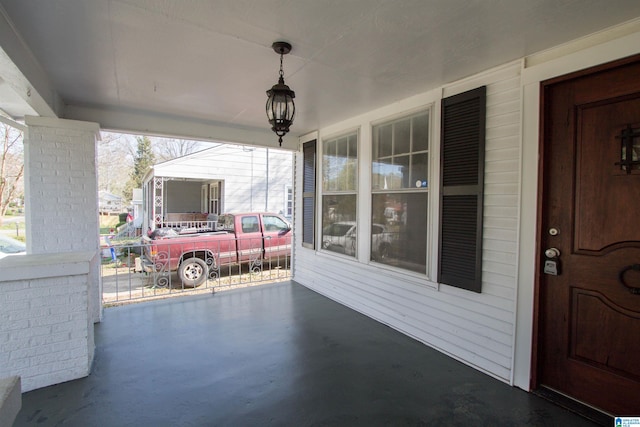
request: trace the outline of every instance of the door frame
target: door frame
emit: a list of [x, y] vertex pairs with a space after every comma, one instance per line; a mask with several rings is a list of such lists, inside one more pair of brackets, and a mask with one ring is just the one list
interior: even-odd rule
[[529, 391], [534, 390], [537, 385], [536, 369], [537, 361], [533, 357], [537, 350], [537, 286], [535, 282], [539, 264], [538, 260], [540, 231], [538, 219], [539, 191], [539, 166], [537, 160], [540, 150], [541, 117], [540, 90], [541, 82], [632, 56], [640, 54], [640, 20], [638, 20], [544, 52], [526, 57], [522, 61], [521, 85], [522, 103], [522, 116], [521, 125], [522, 139], [520, 159], [521, 168], [519, 241], [518, 248], [517, 294], [514, 310], [515, 323], [511, 385]]
[[537, 206], [535, 231], [536, 235], [534, 257], [534, 290], [533, 313], [533, 328], [530, 381], [530, 390], [536, 390], [540, 388], [539, 377], [538, 373], [540, 369], [539, 356], [541, 349], [540, 315], [541, 307], [540, 295], [541, 293], [543, 248], [542, 243], [545, 231], [542, 226], [543, 220], [543, 206], [546, 186], [545, 177], [545, 150], [547, 127], [545, 120], [545, 114], [548, 100], [545, 98], [546, 88], [552, 85], [569, 81], [582, 77], [592, 75], [602, 71], [613, 69], [631, 63], [640, 61], [640, 54], [630, 56], [551, 78], [540, 82], [539, 91], [539, 126], [537, 192], [536, 202]]

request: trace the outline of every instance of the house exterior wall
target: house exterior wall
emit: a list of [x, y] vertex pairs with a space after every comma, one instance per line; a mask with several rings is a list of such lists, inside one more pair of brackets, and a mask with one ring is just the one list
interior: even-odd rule
[[[366, 224], [359, 229], [368, 229], [370, 202], [371, 125], [376, 122], [421, 108], [431, 108], [432, 120], [430, 171], [431, 192], [429, 202], [430, 229], [429, 246], [428, 274], [424, 277], [368, 262], [368, 239], [358, 240], [360, 259], [356, 260], [321, 250], [314, 251], [301, 247], [298, 237], [295, 246], [295, 280], [461, 360], [505, 381], [510, 380], [514, 321], [520, 142], [520, 62], [516, 62], [491, 72], [411, 99], [392, 107], [379, 110], [319, 132], [319, 137], [333, 134], [341, 129], [360, 128], [359, 221]], [[487, 127], [483, 259], [483, 293], [477, 294], [436, 283], [438, 206], [437, 196], [439, 153], [439, 111], [441, 98], [487, 84]], [[297, 190], [297, 206], [302, 203]], [[296, 230], [303, 225], [296, 222]], [[301, 184], [298, 172], [298, 189]]]
[[[531, 375], [534, 304], [535, 261], [538, 161], [539, 87], [543, 80], [640, 52], [640, 29], [637, 22], [625, 29], [617, 28], [544, 53], [508, 64], [329, 127], [299, 138], [301, 143], [318, 139], [318, 153], [322, 153], [322, 141], [324, 137], [356, 129], [360, 131], [359, 152], [360, 157], [358, 211], [359, 230], [370, 226], [371, 125], [389, 118], [398, 117], [428, 106], [432, 107], [430, 163], [430, 223], [428, 273], [422, 277], [368, 262], [369, 244], [366, 238], [358, 240], [358, 259], [303, 247], [300, 233], [296, 233], [294, 240], [294, 280], [505, 382], [528, 390]], [[487, 85], [487, 104], [482, 283], [482, 292], [478, 294], [437, 283], [439, 154], [441, 99], [483, 85]], [[302, 152], [296, 153], [295, 230], [302, 230]], [[320, 235], [321, 192], [320, 181], [322, 162], [318, 160], [316, 202], [316, 246]]]
[[175, 210], [179, 207], [173, 201], [174, 197], [188, 197], [177, 195], [172, 189], [171, 184], [166, 187], [168, 191], [164, 195], [166, 212], [185, 212], [200, 211], [200, 186], [203, 182], [218, 180], [223, 181], [222, 204], [225, 212], [260, 211], [280, 212], [285, 210], [286, 194], [285, 187], [292, 184], [292, 153], [287, 151], [261, 148], [252, 148], [229, 145], [223, 145], [154, 166], [153, 176], [168, 178], [187, 178], [193, 180], [199, 180], [197, 193], [193, 192], [193, 201], [187, 203], [186, 199], [181, 199], [185, 206], [194, 206], [190, 210]]

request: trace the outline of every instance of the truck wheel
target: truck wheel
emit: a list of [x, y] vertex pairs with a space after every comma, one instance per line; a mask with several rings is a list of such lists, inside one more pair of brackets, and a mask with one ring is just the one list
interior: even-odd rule
[[208, 273], [208, 268], [205, 261], [197, 257], [193, 257], [184, 260], [180, 265], [178, 272], [179, 277], [186, 286], [196, 287], [200, 285], [206, 280]]

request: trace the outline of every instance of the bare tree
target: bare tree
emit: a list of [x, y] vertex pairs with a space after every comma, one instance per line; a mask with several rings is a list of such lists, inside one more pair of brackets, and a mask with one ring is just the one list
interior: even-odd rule
[[23, 132], [5, 123], [0, 123], [0, 136], [2, 139], [2, 148], [0, 152], [0, 222], [2, 225], [2, 218], [6, 213], [11, 203], [18, 198], [23, 197], [24, 187], [23, 183], [24, 163], [23, 152], [24, 154], [23, 139]]
[[208, 144], [197, 141], [133, 135], [107, 132], [103, 132], [98, 147], [98, 186], [100, 190], [104, 190], [110, 193], [122, 196], [125, 201], [131, 200], [133, 188], [139, 188], [140, 183], [129, 180], [132, 174], [141, 179], [143, 174], [138, 177], [140, 171], [135, 172], [136, 162], [140, 162], [139, 144], [141, 140], [146, 142], [145, 154], [153, 158], [152, 164], [169, 160], [187, 155], [202, 149], [207, 148]]
[[204, 148], [204, 144], [198, 141], [178, 139], [157, 138], [153, 138], [153, 148], [159, 161], [167, 161], [190, 154], [191, 154]]
[[110, 193], [124, 196], [123, 192], [131, 170], [133, 167], [133, 156], [134, 152], [131, 148], [135, 141], [134, 136], [104, 132], [101, 135], [101, 140], [98, 144], [97, 156], [98, 160], [97, 164], [98, 172], [98, 184], [99, 190], [104, 190]]

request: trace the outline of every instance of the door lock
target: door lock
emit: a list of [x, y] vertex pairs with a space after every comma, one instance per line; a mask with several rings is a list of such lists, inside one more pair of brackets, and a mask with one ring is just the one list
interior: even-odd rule
[[545, 251], [545, 256], [548, 258], [559, 258], [560, 256], [560, 251], [556, 248], [550, 248], [546, 250]]
[[544, 253], [546, 258], [544, 262], [544, 274], [552, 275], [556, 276], [561, 274], [561, 266], [559, 256], [560, 258], [560, 251], [556, 248], [548, 248]]

